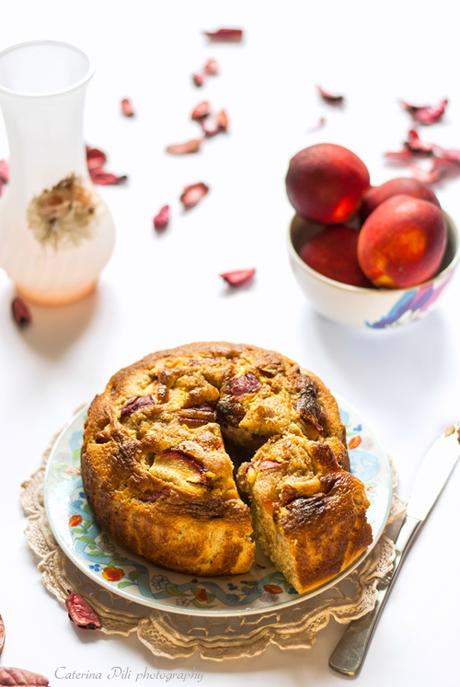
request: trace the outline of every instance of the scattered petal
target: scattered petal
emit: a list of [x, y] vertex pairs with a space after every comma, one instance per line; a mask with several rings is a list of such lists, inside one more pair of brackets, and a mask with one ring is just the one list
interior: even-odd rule
[[103, 186], [110, 185], [120, 185], [125, 183], [128, 179], [127, 175], [118, 175], [108, 172], [106, 172], [98, 167], [97, 169], [90, 169], [90, 175], [91, 179], [94, 184]]
[[224, 132], [228, 132], [229, 121], [227, 113], [225, 110], [222, 110], [217, 113], [216, 118], [216, 123], [220, 131]]
[[0, 616], [0, 656], [1, 654], [4, 646], [5, 640], [5, 628], [3, 620], [1, 614]]
[[203, 74], [199, 73], [194, 73], [193, 75], [192, 73], [192, 78], [193, 82], [196, 87], [201, 87], [203, 86], [205, 81], [204, 76]]
[[191, 139], [183, 143], [175, 144], [171, 144], [166, 147], [166, 152], [173, 155], [180, 155], [191, 154], [195, 153], [199, 151], [202, 143], [202, 138], [197, 138], [195, 139]]
[[460, 164], [460, 149], [446, 149], [438, 146], [434, 146], [433, 150], [435, 157], [441, 160], [448, 162], [452, 162]]
[[443, 116], [449, 101], [447, 98], [443, 98], [437, 105], [433, 106], [425, 105], [419, 106], [411, 104], [405, 101], [401, 101], [401, 106], [410, 113], [414, 120], [425, 125], [430, 125], [438, 122]]
[[82, 629], [100, 629], [102, 626], [101, 620], [96, 612], [86, 600], [78, 594], [74, 593], [70, 593], [65, 602], [70, 620]]
[[333, 93], [325, 89], [318, 85], [317, 87], [319, 95], [323, 100], [329, 104], [336, 105], [343, 104], [344, 100], [345, 100], [344, 96], [339, 94]]
[[104, 165], [107, 160], [106, 154], [103, 150], [93, 147], [86, 146], [86, 152], [87, 164], [89, 171], [100, 168]]
[[204, 73], [209, 76], [214, 76], [218, 74], [219, 72], [219, 67], [218, 62], [213, 58], [209, 58], [211, 59], [208, 59], [204, 66]]
[[311, 133], [319, 130], [324, 127], [326, 123], [326, 119], [324, 116], [320, 116], [318, 119], [317, 123], [311, 126], [307, 129], [307, 133]]
[[31, 314], [28, 306], [21, 297], [16, 297], [12, 300], [11, 307], [12, 315], [14, 320], [19, 327], [23, 328], [30, 324], [32, 320]]
[[238, 43], [242, 41], [243, 35], [243, 30], [236, 28], [221, 28], [214, 31], [207, 31], [203, 32], [210, 42], [227, 42]]
[[255, 274], [256, 269], [254, 268], [247, 269], [237, 270], [221, 273], [219, 276], [231, 286], [233, 287], [237, 287], [251, 282]]
[[166, 229], [169, 224], [170, 218], [170, 207], [168, 204], [161, 207], [157, 214], [153, 217], [153, 223], [155, 230], [160, 231]]
[[388, 151], [383, 154], [387, 159], [391, 161], [402, 162], [409, 162], [413, 157], [411, 151], [406, 148], [398, 151]]
[[197, 121], [205, 118], [209, 116], [210, 112], [210, 105], [208, 101], [202, 101], [194, 108], [190, 115], [192, 120]]
[[9, 166], [7, 161], [5, 160], [0, 160], [0, 181], [3, 185], [4, 184], [8, 183], [9, 179]]
[[408, 133], [408, 137], [404, 144], [406, 148], [410, 151], [414, 153], [420, 153], [430, 155], [433, 153], [434, 144], [425, 142], [421, 139], [416, 129], [410, 129]]
[[135, 113], [133, 106], [130, 99], [128, 98], [123, 98], [120, 103], [121, 111], [122, 115], [126, 117], [132, 117], [136, 114]]
[[8, 667], [0, 667], [0, 685], [8, 685], [13, 686], [18, 685], [35, 687], [48, 686], [49, 684], [49, 680], [43, 676], [23, 669]]
[[189, 185], [184, 188], [180, 196], [180, 200], [182, 204], [185, 209], [190, 209], [196, 206], [209, 192], [209, 188], [204, 182], [199, 182], [194, 184]]

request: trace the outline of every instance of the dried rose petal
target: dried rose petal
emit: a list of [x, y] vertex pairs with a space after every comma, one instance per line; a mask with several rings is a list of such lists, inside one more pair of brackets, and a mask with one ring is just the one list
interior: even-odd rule
[[153, 218], [153, 223], [155, 230], [160, 231], [166, 229], [169, 223], [170, 219], [170, 206], [165, 204]]
[[94, 184], [103, 186], [110, 185], [120, 185], [125, 183], [128, 179], [127, 175], [117, 175], [103, 170], [99, 168], [89, 170], [91, 179]]
[[78, 594], [71, 592], [65, 602], [66, 607], [71, 621], [79, 627], [83, 629], [100, 629], [102, 626], [101, 620], [96, 612], [84, 598]]
[[336, 105], [344, 103], [344, 96], [342, 95], [333, 93], [325, 89], [318, 85], [317, 87], [320, 97], [327, 103]]
[[1, 654], [4, 646], [5, 638], [5, 628], [3, 620], [1, 614], [0, 616], [0, 656]]
[[103, 150], [93, 147], [86, 146], [86, 151], [87, 165], [89, 170], [98, 169], [104, 165], [107, 160], [106, 154]]
[[206, 31], [202, 33], [208, 38], [210, 42], [231, 42], [238, 43], [242, 41], [243, 35], [243, 30], [235, 28], [221, 28], [214, 31]]
[[194, 108], [190, 115], [191, 119], [196, 121], [200, 120], [209, 116], [210, 112], [210, 105], [208, 101], [202, 101]]
[[326, 123], [326, 119], [324, 116], [320, 116], [318, 119], [317, 123], [311, 126], [307, 129], [307, 133], [310, 133], [318, 130], [324, 127]]
[[407, 162], [413, 159], [413, 155], [409, 149], [405, 148], [398, 151], [388, 151], [383, 154], [388, 159], [392, 161], [401, 162]]
[[414, 120], [422, 124], [429, 125], [436, 123], [442, 118], [449, 102], [447, 98], [443, 98], [437, 105], [433, 106], [426, 105], [420, 106], [411, 104], [405, 101], [401, 101], [401, 104], [404, 109], [410, 113]]
[[226, 281], [229, 285], [233, 287], [237, 287], [250, 282], [253, 278], [255, 274], [256, 270], [255, 268], [248, 269], [238, 270], [222, 273], [219, 276]]
[[31, 313], [27, 304], [19, 297], [15, 297], [12, 301], [11, 305], [11, 309], [13, 318], [17, 325], [21, 328], [25, 327], [30, 324], [32, 320]]
[[234, 378], [229, 381], [228, 385], [228, 389], [231, 395], [238, 397], [242, 396], [249, 393], [253, 393], [258, 390], [261, 386], [261, 384], [257, 377], [253, 373], [249, 372], [239, 377]]
[[204, 66], [203, 70], [206, 75], [210, 76], [214, 76], [218, 74], [219, 72], [219, 67], [218, 62], [213, 58], [209, 58], [211, 59], [208, 59]]
[[216, 123], [220, 131], [224, 132], [228, 132], [229, 121], [227, 113], [225, 110], [222, 110], [217, 113], [216, 118]]
[[50, 681], [44, 676], [22, 669], [10, 667], [0, 667], [0, 685], [5, 686], [13, 686], [18, 685], [35, 687], [48, 686]]
[[407, 139], [404, 144], [406, 148], [410, 151], [414, 153], [420, 153], [430, 155], [433, 153], [433, 149], [435, 144], [426, 142], [421, 139], [416, 129], [409, 129]]
[[123, 98], [120, 103], [121, 111], [122, 115], [126, 117], [132, 117], [136, 114], [135, 113], [133, 106], [129, 98]]
[[3, 185], [4, 184], [8, 183], [9, 179], [9, 166], [7, 161], [5, 160], [0, 160], [0, 181]]
[[193, 154], [199, 151], [201, 147], [202, 141], [201, 137], [195, 139], [191, 139], [185, 142], [176, 144], [172, 144], [168, 145], [165, 149], [166, 152], [173, 155], [180, 155]]
[[140, 409], [155, 404], [154, 398], [150, 395], [144, 396], [138, 396], [131, 399], [125, 404], [121, 410], [120, 414], [120, 418], [122, 419], [127, 416]]
[[204, 78], [203, 74], [199, 73], [194, 73], [193, 75], [192, 73], [192, 78], [193, 82], [196, 87], [202, 87], [204, 84], [205, 79]]
[[210, 138], [220, 133], [228, 131], [229, 121], [228, 116], [225, 110], [220, 110], [216, 115], [213, 122], [206, 121], [200, 120], [199, 122], [201, 126], [203, 132], [206, 138]]
[[434, 146], [433, 151], [435, 157], [446, 162], [451, 162], [460, 164], [460, 149], [446, 149], [438, 146]]
[[190, 209], [196, 206], [209, 192], [209, 188], [206, 184], [202, 182], [198, 182], [187, 186], [184, 188], [180, 196], [180, 200], [182, 204], [185, 209]]

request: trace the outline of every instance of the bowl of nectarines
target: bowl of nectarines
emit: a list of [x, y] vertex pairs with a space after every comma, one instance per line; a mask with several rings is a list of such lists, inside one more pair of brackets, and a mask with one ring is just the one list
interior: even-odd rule
[[392, 179], [378, 186], [371, 186], [367, 167], [353, 152], [339, 145], [325, 143], [311, 146], [301, 151], [291, 159], [286, 178], [287, 195], [296, 212], [289, 229], [288, 248], [291, 265], [297, 281], [315, 309], [327, 318], [345, 324], [375, 329], [388, 328], [418, 319], [432, 307], [452, 277], [460, 258], [460, 237], [455, 223], [442, 209], [436, 196], [430, 188], [416, 179], [403, 177]]

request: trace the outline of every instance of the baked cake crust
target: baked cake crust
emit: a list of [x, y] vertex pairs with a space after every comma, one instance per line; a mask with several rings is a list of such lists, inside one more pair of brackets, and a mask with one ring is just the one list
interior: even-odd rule
[[[167, 568], [199, 575], [235, 574], [248, 571], [253, 563], [255, 550], [253, 525], [262, 545], [299, 592], [322, 582], [350, 563], [370, 542], [370, 529], [365, 520], [366, 501], [361, 483], [350, 474], [343, 427], [335, 399], [319, 379], [280, 354], [248, 345], [217, 342], [190, 344], [152, 354], [115, 374], [90, 407], [84, 433], [81, 460], [84, 487], [96, 520], [121, 546]], [[268, 485], [260, 470], [261, 456], [274, 451], [273, 462], [282, 462], [283, 495], [287, 488], [287, 477], [316, 474], [321, 486], [310, 499], [308, 494], [285, 503], [274, 481]], [[253, 455], [252, 462], [240, 466], [238, 483], [251, 502], [252, 513], [240, 497], [233, 476], [234, 464]], [[286, 441], [304, 453], [303, 467], [291, 462]], [[266, 497], [265, 489], [271, 490], [271, 499], [276, 505], [267, 521], [266, 511], [257, 504]], [[322, 497], [321, 517], [310, 514], [312, 504], [317, 502]], [[332, 526], [337, 546], [331, 547], [330, 534]], [[326, 450], [327, 459], [311, 458]], [[272, 528], [276, 538], [263, 530]], [[280, 460], [282, 441], [284, 453]]]

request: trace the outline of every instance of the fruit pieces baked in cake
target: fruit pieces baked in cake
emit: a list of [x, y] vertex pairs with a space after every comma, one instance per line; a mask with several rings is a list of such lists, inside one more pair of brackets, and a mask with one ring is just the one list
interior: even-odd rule
[[[82, 450], [82, 475], [88, 499], [98, 523], [122, 546], [164, 567], [199, 575], [235, 574], [248, 571], [254, 562], [255, 538], [299, 593], [314, 588], [347, 567], [371, 542], [371, 531], [365, 515], [368, 504], [362, 483], [350, 473], [344, 433], [336, 401], [321, 381], [282, 355], [252, 346], [224, 343], [198, 343], [152, 354], [113, 376], [103, 393], [95, 398], [89, 410]], [[251, 503], [251, 511], [238, 491], [233, 474], [239, 469], [240, 494]]]

